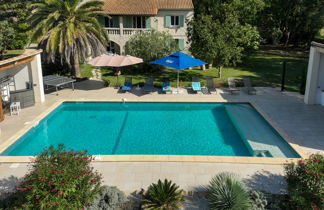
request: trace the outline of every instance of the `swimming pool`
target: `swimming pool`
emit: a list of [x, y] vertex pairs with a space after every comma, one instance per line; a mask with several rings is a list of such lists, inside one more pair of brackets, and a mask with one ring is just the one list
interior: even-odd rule
[[188, 155], [211, 156], [281, 157], [296, 158], [301, 157], [290, 146], [250, 104], [246, 103], [173, 103], [129, 102], [125, 103], [113, 102], [64, 102], [1, 154], [1, 156], [31, 156], [38, 155], [46, 146], [62, 144], [75, 150], [88, 150], [88, 154], [97, 155]]

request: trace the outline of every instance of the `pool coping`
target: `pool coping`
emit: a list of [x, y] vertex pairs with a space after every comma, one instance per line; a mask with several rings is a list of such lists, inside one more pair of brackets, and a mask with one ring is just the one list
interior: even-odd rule
[[[306, 158], [307, 158], [302, 149], [299, 145], [292, 143], [293, 141], [279, 125], [271, 119], [269, 115], [258, 105], [254, 101], [246, 100], [200, 100], [198, 101], [186, 100], [127, 100], [127, 102], [154, 102], [173, 103], [177, 102], [204, 103], [250, 103], [261, 115], [282, 137], [301, 157], [299, 158], [284, 158], [262, 157], [251, 157], [229, 156], [204, 156], [182, 155], [95, 155], [95, 162], [198, 162], [221, 163], [230, 163], [253, 164], [268, 164], [279, 165], [297, 161], [302, 158]], [[80, 99], [76, 100], [60, 99], [43, 112], [27, 125], [12, 136], [0, 145], [0, 154], [13, 144], [21, 137], [34, 127], [38, 125], [39, 122], [60, 105], [65, 102], [120, 102], [123, 100], [106, 100]], [[0, 156], [0, 163], [29, 163], [37, 156]]]

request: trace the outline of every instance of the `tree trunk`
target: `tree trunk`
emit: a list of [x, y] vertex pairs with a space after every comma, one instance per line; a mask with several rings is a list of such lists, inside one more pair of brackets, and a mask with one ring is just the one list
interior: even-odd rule
[[222, 78], [222, 67], [220, 65], [218, 68], [219, 78]]
[[72, 73], [75, 78], [81, 78], [81, 74], [79, 62], [79, 58], [78, 55], [74, 55], [72, 59], [73, 59], [72, 69]]
[[290, 38], [290, 32], [288, 32], [290, 31], [286, 32], [286, 37], [285, 46], [288, 46]]
[[4, 119], [4, 114], [2, 100], [2, 96], [0, 91], [0, 121], [1, 123]]

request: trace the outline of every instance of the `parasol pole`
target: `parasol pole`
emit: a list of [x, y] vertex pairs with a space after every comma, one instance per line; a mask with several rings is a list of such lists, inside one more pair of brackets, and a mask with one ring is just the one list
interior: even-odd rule
[[3, 106], [2, 95], [0, 90], [0, 122], [4, 120], [4, 115]]
[[177, 70], [177, 93], [179, 93], [179, 70]]

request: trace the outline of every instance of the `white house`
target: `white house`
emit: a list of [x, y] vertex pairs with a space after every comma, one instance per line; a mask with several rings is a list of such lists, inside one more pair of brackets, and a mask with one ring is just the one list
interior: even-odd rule
[[317, 42], [312, 42], [311, 44], [309, 60], [307, 78], [306, 89], [305, 93], [304, 102], [307, 104], [320, 104], [324, 106], [324, 44], [316, 43]]
[[108, 47], [108, 51], [112, 51], [119, 54], [124, 54], [124, 48], [126, 43], [130, 38], [133, 35], [138, 32], [153, 30], [160, 31], [164, 31], [170, 33], [174, 39], [178, 42], [180, 50], [187, 51], [189, 47], [186, 34], [187, 32], [187, 22], [185, 21], [192, 19], [194, 14], [192, 0], [104, 0], [104, 9], [111, 18], [106, 17], [100, 20], [107, 30], [109, 35], [110, 42], [110, 46]]
[[44, 89], [42, 71], [41, 59], [41, 55], [42, 50], [26, 50], [25, 54], [8, 59], [0, 61], [0, 89], [1, 93], [2, 101], [5, 104], [16, 101], [20, 102], [22, 107], [32, 106], [35, 103], [39, 103], [45, 101]]

